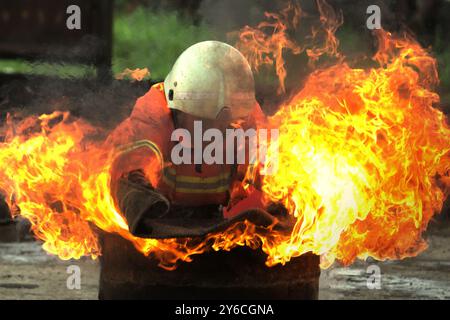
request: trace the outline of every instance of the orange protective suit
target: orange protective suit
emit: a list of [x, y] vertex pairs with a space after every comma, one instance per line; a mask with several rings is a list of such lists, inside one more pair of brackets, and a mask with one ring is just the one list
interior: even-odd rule
[[[155, 189], [166, 197], [172, 204], [192, 207], [210, 205], [227, 205], [230, 198], [230, 191], [238, 178], [237, 170], [236, 166], [223, 164], [202, 164], [200, 171], [194, 164], [185, 164], [175, 165], [170, 162], [171, 150], [175, 143], [171, 141], [171, 134], [176, 129], [173, 121], [172, 112], [168, 107], [164, 92], [163, 84], [159, 83], [153, 86], [148, 93], [138, 99], [130, 117], [123, 122], [110, 136], [109, 141], [120, 151], [112, 169], [112, 187], [114, 191], [116, 181], [128, 173], [137, 170], [143, 170], [147, 178]], [[241, 127], [245, 130], [249, 128], [255, 128], [264, 121], [265, 117], [259, 105], [256, 103], [253, 112], [242, 122]]]

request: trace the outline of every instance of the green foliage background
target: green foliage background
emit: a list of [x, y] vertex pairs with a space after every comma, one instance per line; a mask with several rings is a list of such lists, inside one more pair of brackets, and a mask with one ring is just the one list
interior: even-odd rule
[[187, 19], [180, 16], [174, 12], [153, 12], [140, 6], [139, 8], [130, 13], [118, 13], [115, 18], [114, 31], [113, 72], [117, 73], [126, 68], [139, 68], [148, 67], [152, 75], [152, 79], [162, 79], [166, 76], [175, 60], [187, 47], [200, 41], [216, 39], [216, 35], [206, 26], [201, 24], [197, 26]]
[[[192, 20], [172, 10], [165, 10], [156, 7], [155, 3], [150, 0], [115, 0], [114, 28], [113, 41], [113, 74], [121, 73], [125, 69], [143, 68], [147, 67], [150, 71], [152, 80], [162, 80], [166, 76], [176, 59], [183, 50], [195, 43], [206, 40], [225, 40], [225, 35], [219, 33], [204, 23], [194, 24]], [[86, 66], [74, 65], [32, 64], [23, 61], [11, 60], [0, 60], [0, 73], [16, 73], [54, 75], [65, 78], [87, 76], [94, 74], [96, 70]], [[441, 81], [441, 92], [444, 103], [450, 104], [450, 51], [449, 44], [442, 41], [445, 30], [440, 30], [436, 38], [436, 43], [432, 46], [432, 50], [438, 61]], [[344, 25], [338, 31], [338, 37], [341, 43], [340, 48], [344, 54], [349, 55], [367, 50], [368, 43], [365, 35]], [[273, 74], [266, 75], [262, 73], [256, 79], [258, 83], [274, 82]]]

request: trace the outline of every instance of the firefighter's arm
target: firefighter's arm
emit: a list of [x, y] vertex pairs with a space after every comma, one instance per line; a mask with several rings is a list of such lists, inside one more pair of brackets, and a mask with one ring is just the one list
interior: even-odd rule
[[[261, 171], [263, 164], [253, 161], [251, 164], [238, 165], [231, 188], [230, 200], [228, 206], [224, 210], [224, 216], [229, 219], [245, 210], [252, 209], [258, 209], [266, 211], [275, 216], [285, 216], [287, 211], [282, 204], [266, 201], [262, 189], [264, 177], [261, 173]], [[251, 125], [256, 128], [267, 128], [267, 118], [257, 102], [250, 116], [249, 121]]]
[[233, 178], [233, 182], [231, 186], [230, 199], [228, 205], [224, 210], [224, 218], [230, 218], [248, 209], [265, 209], [265, 207], [261, 186], [259, 172], [255, 169], [253, 165], [239, 165]]
[[117, 183], [117, 187], [115, 193], [116, 204], [126, 219], [131, 233], [136, 236], [141, 237], [146, 237], [149, 232], [146, 225], [146, 219], [152, 219], [159, 218], [165, 215], [170, 210], [170, 203], [164, 196], [155, 190], [146, 177], [142, 170], [138, 170], [129, 173], [119, 179]]
[[158, 91], [153, 88], [146, 95], [138, 100], [131, 116], [118, 127], [111, 135], [109, 141], [115, 151], [114, 161], [111, 170], [111, 193], [117, 207], [127, 221], [131, 233], [136, 236], [146, 236], [145, 219], [160, 217], [169, 211], [170, 205], [168, 200], [156, 190], [156, 185], [164, 163], [163, 151], [164, 141], [168, 139], [166, 132], [169, 127], [164, 101]]
[[261, 176], [258, 169], [257, 171], [255, 167], [243, 166], [240, 168], [247, 173], [241, 174], [233, 184], [228, 206], [224, 208], [223, 213], [225, 218], [231, 218], [245, 211], [257, 209], [268, 213], [275, 217], [280, 221], [285, 221], [289, 220], [289, 213], [285, 206], [281, 203], [270, 201], [264, 198], [262, 187], [264, 176]]
[[133, 150], [126, 150], [115, 162], [112, 170], [111, 191], [117, 207], [125, 218], [128, 224], [130, 232], [134, 235], [140, 237], [144, 237], [150, 232], [146, 228], [146, 220], [149, 219], [159, 218], [166, 214], [170, 208], [169, 200], [156, 190], [157, 181], [163, 165], [163, 160], [157, 148], [150, 141], [142, 140], [129, 147]]
[[124, 147], [118, 150], [118, 154], [113, 164], [111, 172], [111, 192], [116, 205], [127, 221], [131, 233], [136, 236], [144, 237], [146, 234], [145, 219], [159, 218], [168, 212], [170, 207], [169, 201], [155, 189], [163, 164], [163, 160], [158, 147], [148, 140], [141, 140]]

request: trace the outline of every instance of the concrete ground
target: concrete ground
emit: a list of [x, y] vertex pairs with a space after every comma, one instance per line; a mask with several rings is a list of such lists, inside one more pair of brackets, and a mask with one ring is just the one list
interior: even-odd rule
[[[438, 226], [433, 226], [426, 236], [430, 247], [418, 257], [405, 259], [400, 261], [389, 261], [381, 262], [373, 261], [357, 262], [348, 268], [336, 267], [321, 272], [319, 299], [441, 299], [450, 299], [450, 225], [448, 221]], [[378, 266], [380, 272], [378, 289], [374, 284], [374, 266]]]
[[[336, 266], [322, 272], [320, 283], [320, 299], [450, 299], [450, 222], [448, 221], [429, 231], [427, 235], [430, 245], [429, 249], [418, 257], [400, 261], [378, 262], [373, 261], [365, 262], [358, 262], [347, 268]], [[61, 261], [55, 257], [47, 255], [37, 242], [24, 242], [20, 243], [0, 243], [0, 299], [97, 299], [99, 272], [98, 262], [86, 258], [79, 261]], [[72, 284], [69, 271], [71, 265], [79, 266], [81, 274], [80, 289], [69, 289], [67, 283]], [[375, 279], [375, 283], [371, 282], [371, 270], [380, 271], [380, 276]]]

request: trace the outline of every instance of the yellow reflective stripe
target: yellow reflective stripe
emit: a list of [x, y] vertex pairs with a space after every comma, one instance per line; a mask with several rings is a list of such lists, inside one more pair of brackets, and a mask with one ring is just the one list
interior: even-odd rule
[[154, 88], [162, 92], [164, 91], [164, 83], [160, 82], [162, 83], [158, 83], [152, 86], [152, 88]]
[[184, 176], [180, 176], [176, 175], [176, 171], [172, 168], [167, 168], [168, 173], [171, 175], [176, 177], [176, 181], [179, 182], [197, 183], [202, 184], [208, 184], [217, 182], [223, 180], [228, 180], [230, 176], [230, 172], [226, 172], [216, 176], [201, 178], [203, 177]]
[[152, 150], [158, 158], [160, 162], [162, 168], [164, 165], [164, 161], [163, 156], [159, 148], [156, 144], [149, 140], [141, 140], [130, 144], [121, 146], [116, 149], [118, 153], [118, 155], [122, 155], [133, 151], [143, 147], [146, 147]]
[[163, 178], [164, 183], [173, 188], [175, 188], [175, 184], [174, 182], [169, 180], [165, 175], [162, 175], [162, 180]]
[[181, 193], [186, 193], [203, 194], [222, 193], [228, 191], [228, 186], [223, 186], [213, 189], [201, 189], [181, 188], [176, 188], [176, 192]]
[[[211, 188], [207, 188], [207, 184], [203, 184], [202, 188], [198, 188], [198, 184], [197, 186], [193, 185], [188, 187], [186, 186], [183, 187], [177, 186], [175, 182], [170, 180], [164, 175], [163, 174], [162, 178], [165, 184], [169, 186], [170, 187], [175, 189], [175, 192], [184, 193], [198, 193], [196, 194], [203, 193], [207, 194], [210, 193], [220, 193], [225, 192], [229, 190], [229, 182], [224, 180], [222, 185], [215, 187]], [[177, 176], [175, 181], [179, 182]]]

